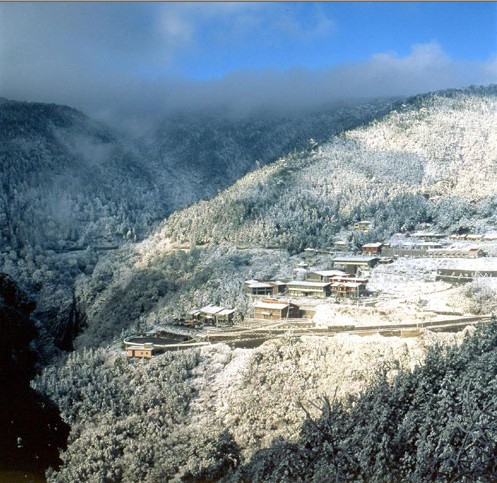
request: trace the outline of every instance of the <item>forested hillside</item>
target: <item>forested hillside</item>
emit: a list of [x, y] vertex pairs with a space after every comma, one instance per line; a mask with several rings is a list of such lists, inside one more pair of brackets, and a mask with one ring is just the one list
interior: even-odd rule
[[495, 481], [497, 474], [496, 454], [497, 414], [497, 400], [495, 395], [497, 346], [497, 325], [495, 321], [468, 338], [459, 346], [433, 346], [429, 350], [424, 364], [411, 371], [403, 371], [391, 381], [384, 375], [359, 396], [348, 401], [324, 400], [322, 415], [317, 418], [310, 417], [303, 426], [297, 444], [287, 439], [274, 442], [271, 448], [261, 451], [244, 467], [222, 481], [272, 482], [277, 481], [301, 482], [306, 481], [365, 481], [369, 482], [402, 481]]
[[123, 239], [132, 239], [135, 231], [142, 235], [146, 233], [151, 221], [167, 212], [155, 185], [153, 176], [140, 153], [105, 126], [91, 120], [76, 110], [62, 106], [8, 101], [4, 100], [0, 105], [0, 133], [2, 140], [0, 173], [2, 182], [1, 201], [1, 227], [2, 244], [15, 252], [30, 247], [37, 252], [44, 250], [61, 250], [103, 243], [115, 243]]
[[49, 473], [49, 481], [113, 481], [154, 483], [160, 481], [216, 481], [228, 470], [247, 460], [258, 450], [270, 446], [274, 438], [284, 438], [296, 444], [307, 412], [317, 419], [321, 415], [320, 397], [343, 399], [360, 393], [376, 376], [378, 367], [383, 367], [390, 379], [401, 370], [410, 370], [423, 361], [426, 348], [439, 342], [454, 343], [460, 336], [427, 334], [422, 339], [346, 336], [328, 337], [281, 338], [270, 341], [256, 349], [231, 349], [222, 343], [198, 350], [170, 352], [149, 361], [127, 360], [125, 354], [108, 349], [86, 350], [71, 354], [63, 365], [48, 368], [36, 379], [34, 387], [55, 401], [64, 419], [71, 427], [67, 450], [61, 454], [63, 464], [59, 471]]
[[442, 229], [456, 230], [462, 227], [474, 228], [470, 224], [492, 215], [494, 206], [497, 154], [497, 88], [470, 91], [442, 93], [415, 97], [399, 105], [390, 114], [363, 127], [348, 131], [317, 147], [310, 153], [297, 153], [284, 157], [278, 162], [244, 178], [213, 200], [176, 213], [167, 221], [154, 239], [190, 244], [229, 241], [240, 246], [277, 246], [297, 251], [310, 246], [329, 246], [335, 234], [354, 221], [365, 218], [373, 221], [376, 229], [372, 236], [401, 229], [411, 229], [421, 221], [432, 221]]
[[[246, 176], [211, 200], [201, 202], [171, 215], [153, 235], [139, 244], [101, 262], [92, 276], [82, 280], [77, 289], [78, 297], [83, 301], [90, 326], [80, 341], [83, 345], [96, 345], [139, 323], [148, 328], [168, 320], [178, 311], [191, 309], [201, 304], [215, 303], [247, 309], [248, 300], [241, 291], [243, 279], [289, 276], [297, 258], [288, 259], [308, 247], [330, 248], [337, 237], [347, 238], [355, 246], [387, 237], [401, 230], [414, 230], [419, 223], [432, 222], [436, 229], [452, 232], [471, 230], [477, 232], [496, 225], [497, 141], [497, 89], [490, 87], [417, 96], [399, 104], [391, 113], [362, 127], [341, 133], [329, 141], [306, 151], [295, 152]], [[350, 230], [354, 222], [361, 219], [372, 220], [374, 229], [367, 234]], [[185, 253], [174, 248], [184, 247]]]
[[73, 327], [67, 331], [67, 325], [79, 325], [73, 294], [74, 280], [82, 272], [90, 273], [98, 256], [97, 250], [115, 247], [126, 241], [145, 236], [152, 224], [169, 212], [161, 196], [152, 174], [135, 148], [125, 143], [108, 128], [91, 120], [76, 110], [63, 106], [7, 101], [0, 102], [0, 134], [2, 141], [0, 151], [0, 266], [30, 291], [38, 303], [37, 313], [63, 346], [70, 347]]
[[200, 199], [211, 197], [250, 170], [274, 160], [290, 151], [309, 146], [312, 137], [321, 141], [346, 128], [354, 127], [387, 111], [392, 101], [379, 101], [338, 108], [320, 113], [306, 113], [284, 117], [264, 113], [249, 119], [230, 119], [219, 114], [179, 115], [164, 120], [148, 134], [138, 140], [92, 120], [76, 110], [63, 106], [2, 100], [0, 104], [0, 184], [0, 267], [26, 288], [37, 302], [37, 316], [43, 320], [60, 347], [72, 348], [72, 340], [85, 324], [85, 317], [74, 294], [75, 279], [82, 274], [90, 275], [97, 261], [124, 243], [142, 240], [172, 211]]
[[171, 206], [178, 208], [215, 195], [229, 186], [246, 173], [276, 160], [280, 157], [294, 151], [306, 150], [316, 144], [324, 142], [337, 133], [359, 126], [387, 113], [394, 103], [394, 99], [380, 99], [367, 102], [350, 102], [317, 111], [278, 114], [270, 112], [261, 112], [245, 117], [228, 117], [222, 113], [186, 113], [174, 115], [161, 122], [158, 128], [142, 138], [141, 142], [148, 147], [149, 158], [156, 163], [157, 173], [165, 187], [165, 194]]
[[[497, 90], [492, 87], [430, 94], [400, 102], [387, 115], [332, 137], [327, 143], [313, 143], [251, 173], [209, 201], [205, 200], [172, 214], [150, 236], [99, 257], [93, 271], [77, 278], [74, 298], [88, 325], [75, 342], [77, 350], [55, 366], [47, 367], [34, 383], [35, 388], [55, 401], [71, 430], [61, 469], [47, 473], [50, 481], [84, 480], [135, 481], [179, 480], [188, 481], [284, 481], [323, 480], [328, 473], [340, 480], [389, 481], [463, 478], [474, 473], [486, 481], [495, 473], [493, 435], [492, 371], [486, 370], [496, 348], [494, 324], [463, 341], [461, 348], [446, 348], [460, 337], [425, 334], [420, 339], [337, 337], [331, 338], [284, 337], [267, 342], [255, 350], [230, 349], [222, 345], [159, 356], [149, 361], [126, 360], [121, 350], [122, 337], [165, 325], [175, 316], [207, 303], [238, 307], [237, 322], [250, 305], [242, 289], [244, 279], [289, 277], [306, 247], [330, 248], [337, 238], [348, 240], [354, 246], [388, 236], [400, 230], [414, 230], [427, 221], [437, 230], [480, 232], [497, 224], [495, 187], [497, 180]], [[352, 230], [354, 221], [369, 219], [374, 227], [368, 234]], [[330, 257], [324, 254], [314, 260], [325, 267]], [[376, 380], [378, 366], [385, 370]]]

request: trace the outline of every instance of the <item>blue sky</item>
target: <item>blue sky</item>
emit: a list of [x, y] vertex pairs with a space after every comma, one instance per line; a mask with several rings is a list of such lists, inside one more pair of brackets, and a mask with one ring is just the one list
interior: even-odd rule
[[[347, 63], [364, 61], [379, 53], [391, 53], [401, 56], [407, 55], [414, 44], [438, 43], [446, 54], [454, 59], [473, 61], [487, 61], [497, 54], [497, 3], [401, 3], [358, 3], [336, 2], [332, 3], [288, 3], [272, 5], [264, 4], [252, 11], [248, 5], [247, 11], [227, 13], [215, 20], [199, 22], [196, 38], [186, 56], [176, 58], [177, 64], [185, 75], [199, 79], [220, 77], [232, 71], [246, 68], [255, 69], [269, 68], [288, 69], [295, 67], [305, 67], [311, 69], [321, 69]], [[233, 19], [241, 24], [244, 18], [252, 26], [244, 31], [236, 25], [230, 24]]]
[[497, 3], [477, 2], [406, 2], [252, 3], [212, 2], [182, 3], [58, 3], [0, 3], [0, 96], [26, 100], [65, 103], [102, 118], [141, 111], [223, 107], [248, 111], [255, 108], [286, 106], [300, 108], [349, 97], [412, 94], [443, 88], [497, 82]]

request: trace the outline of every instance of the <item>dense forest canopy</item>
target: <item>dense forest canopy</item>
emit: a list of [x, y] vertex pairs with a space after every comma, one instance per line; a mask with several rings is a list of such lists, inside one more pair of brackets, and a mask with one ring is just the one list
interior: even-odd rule
[[225, 481], [300, 481], [366, 481], [370, 482], [401, 481], [495, 481], [497, 472], [495, 436], [497, 432], [497, 401], [495, 397], [497, 344], [497, 320], [481, 328], [458, 345], [451, 347], [436, 345], [429, 349], [424, 363], [411, 371], [403, 371], [391, 381], [383, 374], [360, 395], [345, 402], [325, 399], [321, 416], [317, 418], [309, 417], [303, 427], [297, 443], [280, 440], [275, 442], [271, 448], [261, 451], [234, 475], [228, 476]]

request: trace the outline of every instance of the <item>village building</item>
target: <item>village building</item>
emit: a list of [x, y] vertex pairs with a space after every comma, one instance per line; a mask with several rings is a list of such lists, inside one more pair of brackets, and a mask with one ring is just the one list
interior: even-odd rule
[[253, 318], [261, 320], [281, 320], [291, 318], [300, 318], [300, 310], [298, 306], [291, 303], [283, 302], [272, 299], [263, 299], [263, 300], [255, 302], [253, 306], [254, 314]]
[[167, 344], [171, 342], [159, 337], [150, 337], [148, 336], [144, 337], [138, 336], [140, 337], [131, 337], [124, 340], [124, 344], [128, 358], [142, 358], [149, 359], [157, 355], [165, 352]]
[[483, 240], [488, 241], [493, 241], [497, 240], [497, 232], [488, 232], [490, 233], [486, 233], [483, 237]]
[[382, 242], [378, 242], [374, 243], [363, 244], [362, 249], [363, 254], [367, 254], [371, 255], [380, 254], [382, 249], [384, 245]]
[[275, 286], [275, 294], [279, 294], [279, 295], [283, 294], [287, 292], [287, 282], [286, 282], [278, 280], [274, 281], [270, 281], [267, 283], [269, 283], [274, 286]]
[[443, 281], [456, 284], [461, 283], [465, 283], [470, 282], [479, 277], [497, 277], [497, 270], [483, 270], [467, 269], [449, 268], [445, 269], [439, 268], [441, 269], [437, 269], [436, 281]]
[[417, 243], [416, 248], [424, 250], [437, 249], [443, 248], [443, 246], [441, 243], [435, 242], [428, 242], [430, 241], [425, 242]]
[[485, 253], [480, 248], [472, 247], [468, 249], [453, 249], [429, 250], [428, 255], [435, 258], [476, 258], [485, 256]]
[[267, 281], [249, 280], [244, 283], [244, 290], [248, 295], [257, 296], [272, 296], [281, 294], [285, 293], [287, 286], [286, 282], [278, 281]]
[[127, 347], [126, 346], [126, 350], [128, 358], [145, 358], [149, 359], [156, 355], [157, 355], [158, 351], [152, 343], [144, 343], [146, 344], [135, 345]]
[[219, 306], [208, 305], [200, 309], [195, 310], [190, 312], [190, 315], [194, 323], [197, 321], [201, 323], [208, 325], [223, 326], [232, 324], [233, 319], [236, 309]]
[[484, 237], [484, 235], [476, 234], [469, 234], [466, 236], [466, 240], [475, 241], [481, 241]]
[[402, 257], [425, 258], [475, 258], [485, 256], [485, 252], [477, 247], [472, 247], [468, 249], [443, 248], [431, 249], [425, 249], [417, 248], [419, 249], [405, 248], [387, 248], [383, 249], [382, 254], [391, 257]]
[[364, 281], [356, 279], [349, 279], [351, 280], [336, 282], [332, 283], [331, 287], [332, 291], [332, 294], [338, 298], [347, 298], [356, 299], [364, 295], [366, 291], [366, 284]]
[[443, 237], [447, 236], [441, 233], [422, 231], [418, 231], [418, 232], [413, 233], [412, 232], [411, 237], [417, 238], [425, 240], [431, 240], [445, 238]]
[[255, 296], [269, 296], [274, 295], [274, 291], [275, 287], [267, 282], [263, 282], [255, 280], [244, 281], [244, 290], [247, 294]]
[[347, 274], [343, 276], [336, 276], [331, 278], [330, 281], [332, 283], [341, 283], [354, 282], [358, 282], [366, 284], [368, 282], [368, 278], [364, 277], [354, 277]]
[[341, 240], [334, 242], [334, 246], [335, 250], [340, 251], [347, 251], [348, 247], [348, 243], [345, 241]]
[[346, 272], [339, 270], [334, 269], [332, 270], [327, 270], [311, 271], [307, 272], [306, 276], [306, 280], [310, 281], [321, 282], [330, 282], [333, 277], [342, 276], [348, 276]]
[[352, 256], [348, 257], [337, 257], [333, 258], [333, 266], [338, 269], [343, 270], [349, 274], [354, 275], [360, 270], [364, 271], [368, 271], [373, 268], [377, 265], [379, 261], [379, 257], [367, 256]]
[[323, 298], [328, 297], [331, 293], [330, 282], [304, 281], [292, 281], [288, 283], [288, 293], [290, 296], [303, 297], [312, 297]]
[[354, 230], [359, 231], [365, 232], [369, 232], [372, 228], [372, 223], [369, 221], [363, 220], [354, 224]]

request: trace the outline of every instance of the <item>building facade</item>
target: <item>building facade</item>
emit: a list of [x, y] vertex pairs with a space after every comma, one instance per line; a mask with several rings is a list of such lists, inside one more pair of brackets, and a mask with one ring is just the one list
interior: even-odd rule
[[288, 293], [290, 296], [301, 297], [312, 297], [323, 298], [328, 297], [331, 293], [331, 286], [330, 282], [300, 281], [293, 281], [288, 283]]
[[344, 298], [357, 299], [360, 297], [365, 295], [366, 291], [366, 284], [362, 281], [353, 281], [336, 282], [331, 285], [333, 295], [338, 298]]
[[254, 312], [253, 319], [264, 320], [279, 320], [291, 318], [300, 318], [300, 311], [297, 305], [285, 302], [281, 302], [276, 300], [266, 300], [257, 301], [253, 306]]
[[367, 256], [352, 256], [350, 257], [337, 257], [333, 258], [333, 266], [338, 269], [343, 270], [351, 275], [355, 275], [359, 269], [365, 270], [369, 270], [377, 265], [379, 261], [379, 257]]
[[200, 309], [194, 310], [190, 312], [190, 316], [193, 322], [198, 322], [207, 325], [223, 326], [232, 324], [234, 316], [236, 309], [232, 308], [228, 308], [220, 306], [208, 305]]

